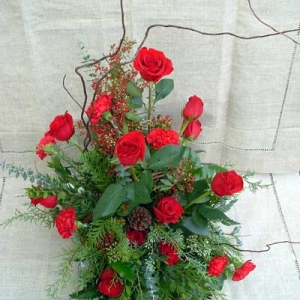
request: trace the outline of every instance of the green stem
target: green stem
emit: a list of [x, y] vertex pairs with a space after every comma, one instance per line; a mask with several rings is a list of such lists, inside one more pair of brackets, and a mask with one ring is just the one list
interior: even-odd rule
[[152, 115], [153, 105], [152, 93], [154, 85], [154, 83], [153, 82], [149, 82], [149, 95], [148, 100], [149, 98], [148, 105], [148, 132], [150, 132], [150, 124]]
[[195, 199], [189, 202], [185, 207], [185, 209], [186, 209], [192, 205], [196, 203], [201, 203], [201, 200], [205, 198], [211, 194], [211, 191], [209, 190], [207, 191], [203, 194]]
[[134, 168], [132, 165], [130, 168], [130, 172], [134, 180], [134, 181], [138, 182], [139, 180], [137, 176], [136, 175], [135, 170], [134, 172]]
[[190, 121], [188, 119], [184, 119], [184, 121], [181, 127], [179, 134], [179, 136], [182, 136], [183, 133]]

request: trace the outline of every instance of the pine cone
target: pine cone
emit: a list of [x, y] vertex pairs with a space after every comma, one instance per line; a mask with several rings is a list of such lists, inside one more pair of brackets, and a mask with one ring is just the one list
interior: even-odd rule
[[128, 219], [130, 227], [138, 231], [142, 231], [148, 228], [150, 225], [152, 221], [152, 217], [150, 211], [143, 207], [138, 206], [129, 216]]

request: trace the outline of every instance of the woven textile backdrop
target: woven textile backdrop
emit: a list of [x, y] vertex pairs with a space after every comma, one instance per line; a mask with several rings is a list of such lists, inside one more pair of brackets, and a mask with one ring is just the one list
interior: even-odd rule
[[[205, 112], [201, 119], [204, 129], [195, 146], [207, 151], [202, 156], [203, 161], [224, 163], [230, 161], [240, 170], [253, 169], [258, 172], [281, 172], [298, 170], [300, 165], [300, 87], [299, 83], [300, 67], [300, 55], [296, 45], [283, 36], [252, 40], [242, 40], [227, 36], [205, 36], [192, 32], [173, 29], [155, 28], [150, 33], [145, 45], [162, 50], [173, 61], [175, 70], [171, 76], [175, 81], [175, 89], [172, 95], [158, 105], [157, 110], [173, 115], [178, 129], [181, 108], [190, 95], [198, 94], [205, 101]], [[98, 58], [108, 51], [110, 45], [119, 41], [122, 33], [119, 0], [88, 0], [84, 1], [66, 0], [44, 0], [40, 1], [12, 0], [1, 0], [0, 100], [1, 104], [0, 150], [5, 159], [32, 164], [33, 156], [27, 151], [33, 149], [55, 115], [63, 113], [67, 110], [78, 117], [79, 111], [62, 87], [62, 77], [67, 74], [66, 85], [79, 102], [83, 97], [80, 81], [73, 71], [83, 58], [77, 41], [82, 42], [93, 57]], [[274, 32], [257, 21], [249, 9], [247, 0], [180, 0], [140, 1], [124, 0], [125, 18], [128, 36], [140, 42], [148, 25], [155, 23], [189, 26], [207, 32], [220, 32], [229, 31], [244, 36], [262, 35]], [[279, 30], [298, 28], [300, 20], [300, 0], [253, 0], [252, 5], [259, 17]], [[299, 35], [295, 32], [289, 35], [297, 40]]]
[[[187, 31], [172, 29], [154, 28], [150, 33], [145, 45], [161, 50], [174, 62], [174, 71], [171, 76], [175, 81], [175, 89], [170, 96], [157, 105], [157, 112], [172, 114], [176, 130], [180, 125], [180, 111], [189, 96], [196, 94], [202, 98], [206, 108], [201, 118], [203, 131], [194, 146], [207, 152], [201, 155], [203, 161], [221, 163], [232, 162], [237, 170], [252, 169], [259, 173], [256, 178], [275, 185], [254, 195], [247, 191], [232, 212], [232, 217], [243, 224], [241, 234], [247, 236], [243, 240], [245, 249], [264, 249], [266, 243], [277, 241], [299, 241], [300, 187], [298, 174], [271, 174], [298, 171], [300, 167], [300, 49], [288, 39], [282, 36], [250, 40], [242, 40], [227, 36], [206, 36]], [[98, 58], [108, 51], [111, 44], [118, 42], [122, 34], [119, 0], [0, 0], [0, 110], [1, 114], [0, 131], [0, 161], [4, 160], [42, 171], [45, 164], [36, 159], [33, 150], [55, 116], [68, 111], [79, 118], [79, 109], [62, 88], [62, 78], [66, 74], [66, 86], [80, 103], [83, 99], [83, 93], [79, 79], [73, 71], [83, 58], [78, 42], [83, 44], [93, 58]], [[15, 223], [5, 229], [0, 228], [0, 300], [47, 300], [45, 287], [55, 280], [58, 261], [54, 258], [66, 244], [62, 242], [55, 229], [51, 231], [31, 224]], [[273, 33], [271, 29], [258, 22], [250, 11], [247, 0], [124, 0], [125, 17], [127, 36], [140, 42], [148, 26], [155, 23], [182, 25], [213, 33], [229, 31], [245, 37]], [[245, 253], [245, 259], [253, 259], [258, 268], [245, 280], [239, 283], [229, 282], [224, 286], [229, 300], [300, 300], [300, 245], [285, 244], [275, 246], [266, 254]], [[278, 30], [300, 28], [300, 0], [252, 0], [252, 5], [258, 16]], [[16, 208], [29, 201], [23, 189], [31, 184], [0, 172], [0, 223], [12, 216]], [[299, 32], [293, 32], [288, 35], [300, 41]], [[67, 292], [61, 298], [68, 299]]]

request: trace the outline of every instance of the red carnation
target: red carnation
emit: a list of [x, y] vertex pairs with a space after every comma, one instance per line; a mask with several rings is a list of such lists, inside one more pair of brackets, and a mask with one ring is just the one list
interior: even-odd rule
[[122, 293], [123, 289], [123, 285], [118, 279], [113, 269], [105, 269], [100, 276], [100, 281], [98, 285], [98, 291], [103, 294], [111, 298], [119, 297]]
[[173, 245], [169, 243], [166, 243], [163, 241], [158, 244], [158, 249], [160, 254], [167, 256], [167, 258], [166, 263], [171, 266], [179, 261], [179, 258], [178, 253], [176, 249]]
[[164, 146], [169, 145], [179, 145], [179, 135], [176, 131], [171, 129], [167, 130], [160, 128], [155, 128], [148, 133], [146, 137], [147, 142], [152, 145], [153, 148], [157, 150]]
[[251, 260], [249, 260], [245, 262], [240, 268], [236, 269], [233, 275], [232, 280], [235, 281], [239, 281], [243, 279], [252, 271], [256, 268], [256, 265], [251, 262]]
[[147, 231], [145, 230], [139, 231], [135, 230], [130, 227], [127, 227], [126, 229], [126, 233], [127, 237], [129, 240], [133, 245], [135, 244], [139, 246], [140, 246], [145, 242], [147, 235]]
[[228, 259], [227, 255], [224, 255], [220, 256], [216, 256], [210, 261], [207, 273], [210, 275], [218, 277], [220, 277], [223, 271], [226, 267], [228, 263]]
[[41, 139], [36, 147], [36, 153], [42, 161], [47, 155], [45, 151], [44, 152], [44, 147], [50, 144], [56, 144], [56, 142], [54, 138], [52, 136], [48, 135], [46, 136], [45, 136]]
[[111, 105], [112, 96], [107, 94], [104, 94], [95, 99], [93, 103], [89, 106], [86, 112], [87, 114], [91, 119], [91, 123], [97, 123], [104, 112], [108, 111]]
[[73, 232], [73, 231], [77, 229], [77, 225], [75, 223], [76, 219], [76, 215], [75, 211], [73, 207], [69, 207], [69, 208], [62, 210], [56, 218], [55, 223], [58, 231], [62, 238], [66, 239], [72, 236]]

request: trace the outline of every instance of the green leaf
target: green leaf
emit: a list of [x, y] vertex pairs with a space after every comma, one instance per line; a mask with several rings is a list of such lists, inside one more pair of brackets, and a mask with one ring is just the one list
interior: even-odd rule
[[197, 211], [205, 218], [212, 221], [216, 222], [220, 222], [225, 225], [229, 226], [233, 225], [237, 225], [241, 224], [231, 219], [222, 212], [221, 210], [204, 205], [200, 205]]
[[96, 298], [99, 297], [99, 293], [97, 287], [97, 286], [92, 285], [94, 286], [89, 286], [86, 288], [78, 292], [74, 293], [73, 293], [69, 295], [70, 299], [78, 299], [91, 300]]
[[134, 265], [133, 263], [125, 262], [113, 262], [111, 265], [112, 268], [122, 277], [131, 282], [135, 281], [134, 280]]
[[163, 147], [153, 154], [148, 163], [149, 164], [149, 168], [153, 170], [160, 170], [169, 167], [176, 167], [182, 159], [184, 152], [186, 147], [181, 146], [169, 145]]
[[129, 95], [133, 98], [142, 98], [142, 93], [138, 87], [137, 87], [133, 81], [129, 81], [126, 87], [126, 91], [128, 95]]
[[196, 223], [194, 224], [201, 228], [207, 228], [208, 224], [207, 218], [206, 220], [202, 215], [201, 215], [197, 209], [193, 211], [192, 215], [192, 219], [193, 223]]
[[150, 195], [148, 190], [144, 184], [140, 182], [133, 182], [129, 184], [128, 183], [125, 187], [126, 193], [126, 198], [130, 200], [134, 205], [145, 204], [150, 203], [151, 201]]
[[48, 162], [48, 167], [53, 168], [57, 174], [62, 176], [63, 177], [69, 176], [72, 173], [66, 168], [62, 166], [60, 159], [57, 155], [52, 155], [51, 158], [51, 162]]
[[[207, 191], [209, 187], [205, 179], [200, 179], [202, 180], [198, 180], [193, 183], [193, 191], [189, 194], [187, 196], [188, 200], [193, 200], [197, 198], [203, 194]], [[201, 199], [201, 201], [199, 202], [194, 202], [197, 203], [203, 203], [207, 201], [207, 199]]]
[[150, 194], [151, 193], [153, 186], [153, 179], [152, 174], [150, 170], [144, 170], [141, 174], [140, 178], [139, 179], [140, 184], [144, 185], [148, 190]]
[[141, 97], [137, 97], [133, 98], [129, 97], [131, 98], [127, 99], [127, 103], [131, 110], [132, 109], [137, 109], [142, 107], [144, 103], [143, 102], [142, 98]]
[[209, 236], [210, 234], [210, 233], [207, 227], [200, 227], [194, 223], [191, 217], [188, 217], [184, 219], [182, 223], [184, 227], [190, 231], [192, 233], [205, 236]]
[[202, 168], [202, 172], [201, 177], [204, 178], [212, 178], [216, 173], [223, 172], [227, 171], [227, 169], [218, 165], [212, 164], [204, 164]]
[[111, 215], [116, 212], [117, 208], [119, 207], [126, 197], [126, 190], [122, 185], [118, 184], [110, 184], [106, 189], [98, 201], [95, 208], [93, 213], [93, 217], [95, 220], [100, 218], [107, 217]]
[[160, 100], [164, 98], [170, 94], [174, 87], [174, 81], [171, 79], [162, 79], [156, 84], [155, 89], [156, 96], [155, 97], [155, 101], [156, 101]]
[[139, 116], [135, 114], [132, 112], [128, 112], [125, 116], [126, 119], [129, 120], [133, 121], [134, 122], [139, 122], [140, 120]]

